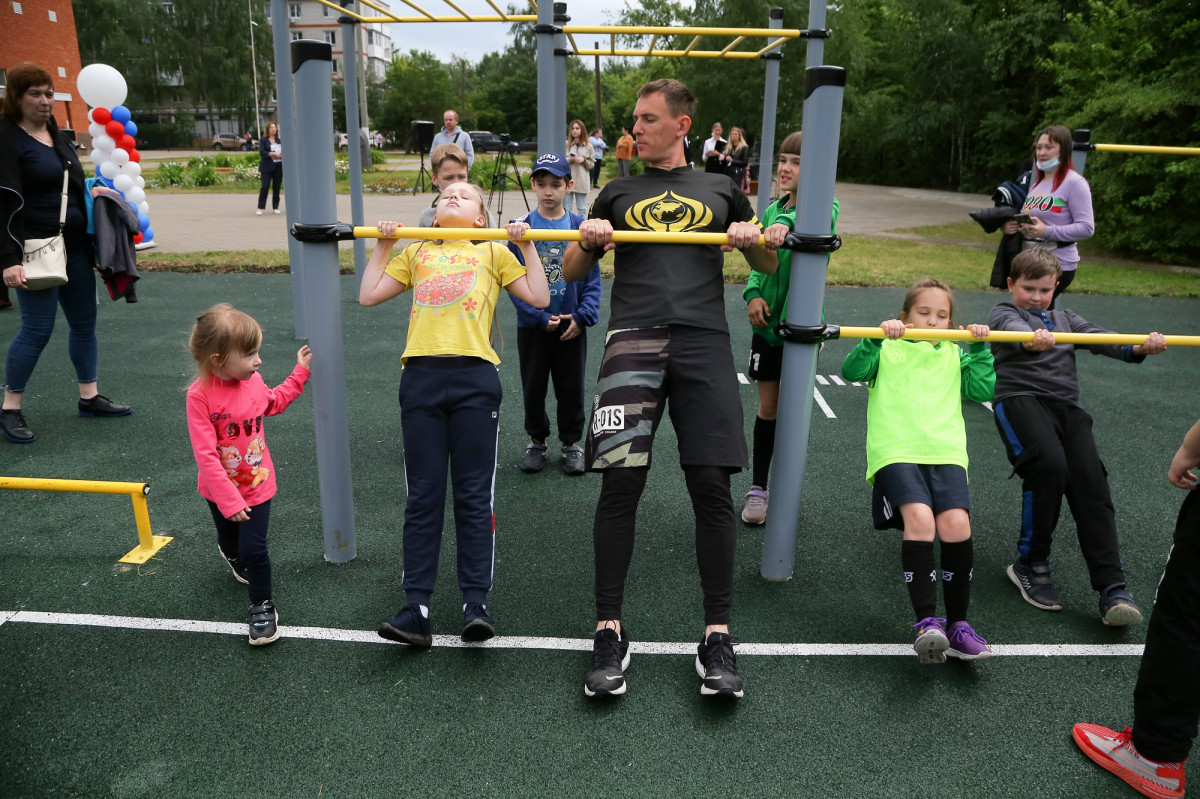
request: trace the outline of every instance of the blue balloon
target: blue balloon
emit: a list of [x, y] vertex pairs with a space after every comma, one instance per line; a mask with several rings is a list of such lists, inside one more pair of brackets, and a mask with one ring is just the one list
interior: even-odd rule
[[139, 228], [143, 233], [150, 227], [150, 222], [149, 218], [146, 214], [139, 212], [138, 214]]
[[153, 228], [148, 227], [143, 231], [143, 243], [149, 242], [154, 239], [155, 233]]
[[120, 105], [111, 108], [111, 115], [113, 119], [123, 124], [129, 122], [131, 118], [131, 113], [127, 107]]
[[135, 123], [131, 121], [124, 123], [124, 125], [126, 134], [132, 137], [136, 137], [138, 129]]
[[107, 188], [116, 190], [111, 180], [98, 173], [98, 177], [100, 180]]

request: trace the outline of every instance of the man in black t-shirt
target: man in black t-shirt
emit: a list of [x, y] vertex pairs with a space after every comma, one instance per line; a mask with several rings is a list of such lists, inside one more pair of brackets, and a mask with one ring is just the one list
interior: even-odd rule
[[[586, 696], [624, 694], [629, 632], [620, 625], [625, 581], [633, 549], [636, 509], [647, 478], [654, 433], [667, 403], [696, 520], [696, 549], [704, 598], [705, 630], [696, 661], [703, 695], [743, 696], [729, 632], [736, 527], [729, 476], [748, 465], [740, 397], [724, 311], [723, 252], [739, 247], [754, 270], [775, 271], [777, 257], [758, 242], [761, 232], [749, 201], [729, 177], [692, 171], [685, 160], [683, 141], [690, 127], [695, 101], [687, 87], [675, 80], [658, 80], [641, 87], [633, 116], [638, 158], [647, 166], [643, 174], [606, 184], [580, 229], [582, 242], [569, 246], [562, 271], [568, 280], [582, 279], [607, 249], [616, 249], [608, 334], [587, 441], [588, 469], [604, 473], [594, 524], [596, 627], [592, 664], [585, 678]], [[612, 243], [613, 230], [727, 233], [730, 245]]]

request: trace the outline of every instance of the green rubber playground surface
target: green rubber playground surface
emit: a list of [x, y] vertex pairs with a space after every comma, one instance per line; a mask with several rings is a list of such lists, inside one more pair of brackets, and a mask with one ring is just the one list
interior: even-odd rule
[[[566, 478], [553, 465], [532, 476], [517, 469], [524, 443], [513, 311], [502, 304], [504, 403], [497, 491], [496, 580], [489, 603], [500, 636], [479, 647], [441, 645], [420, 653], [376, 639], [373, 630], [402, 604], [400, 533], [405, 496], [396, 392], [409, 297], [369, 310], [352, 302], [353, 278], [342, 278], [342, 306], [358, 557], [343, 566], [324, 562], [310, 394], [267, 423], [280, 486], [271, 521], [271, 555], [283, 637], [269, 648], [246, 645], [246, 594], [219, 558], [207, 508], [197, 493], [184, 416], [184, 393], [192, 371], [185, 338], [198, 312], [228, 300], [264, 324], [264, 379], [281, 382], [295, 361], [287, 276], [148, 274], [140, 284], [138, 305], [102, 302], [102, 392], [136, 408], [124, 419], [78, 419], [63, 324], [46, 352], [24, 402], [35, 445], [0, 445], [0, 475], [149, 482], [153, 533], [175, 538], [143, 567], [116, 562], [137, 543], [131, 503], [122, 496], [0, 490], [0, 797], [16, 797], [761, 796], [1127, 797], [1135, 793], [1078, 753], [1069, 736], [1076, 720], [1119, 726], [1132, 720], [1132, 692], [1145, 625], [1120, 631], [1102, 627], [1066, 510], [1053, 556], [1064, 611], [1050, 614], [1027, 606], [1003, 574], [1014, 550], [1020, 497], [987, 407], [966, 407], [976, 559], [971, 621], [1001, 655], [973, 665], [919, 666], [911, 652], [911, 613], [900, 575], [898, 535], [871, 530], [864, 452], [866, 389], [833, 381], [854, 341], [830, 341], [818, 361], [818, 390], [828, 412], [815, 403], [793, 580], [768, 583], [759, 576], [762, 530], [740, 527], [733, 629], [747, 696], [733, 705], [701, 698], [692, 660], [702, 628], [690, 509], [669, 423], [662, 425], [643, 505], [623, 619], [635, 644], [626, 696], [611, 702], [586, 701], [581, 691], [593, 619], [590, 533], [599, 477]], [[1084, 397], [1110, 477], [1131, 591], [1148, 612], [1183, 494], [1165, 482], [1165, 467], [1196, 417], [1200, 350], [1179, 348], [1135, 366], [1079, 353]], [[1118, 332], [1200, 333], [1200, 301], [1069, 295], [1068, 307]], [[849, 288], [827, 292], [828, 321], [870, 326], [897, 313], [903, 290]], [[461, 621], [450, 514], [432, 620], [435, 634], [456, 637]], [[729, 286], [727, 304], [738, 365], [743, 371], [750, 340], [738, 286]], [[983, 321], [1001, 293], [959, 294], [958, 322]], [[742, 384], [748, 434], [757, 402], [754, 384]], [[589, 380], [597, 373], [603, 330], [590, 337]], [[10, 340], [19, 318], [0, 313], [0, 340]], [[733, 477], [738, 507], [750, 475]], [[846, 654], [846, 645], [866, 645], [879, 654]]]

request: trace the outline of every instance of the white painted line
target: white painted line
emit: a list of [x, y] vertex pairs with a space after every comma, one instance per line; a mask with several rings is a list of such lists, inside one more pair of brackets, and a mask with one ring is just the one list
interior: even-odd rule
[[[6, 622], [174, 632], [184, 632], [247, 636], [247, 624], [195, 620], [21, 611], [0, 611], [0, 617]], [[736, 643], [738, 655], [800, 657], [823, 656], [914, 656], [911, 644]], [[1144, 646], [1133, 644], [1085, 644], [1081, 645], [1027, 644], [993, 645], [992, 649], [998, 656], [1053, 657], [1141, 656]], [[445, 648], [470, 648], [575, 651], [592, 651], [592, 639], [512, 636], [498, 636], [486, 642], [466, 643], [456, 636], [434, 635], [434, 646]], [[380, 638], [372, 631], [279, 625], [285, 638], [389, 645], [393, 643]], [[631, 651], [638, 654], [657, 655], [693, 655], [697, 649], [694, 642], [635, 642], [630, 643]]]
[[821, 385], [829, 385], [829, 381], [821, 374], [816, 374], [815, 377], [817, 382]]
[[738, 379], [741, 384], [749, 384], [750, 382], [746, 375], [742, 373], [738, 372]]
[[17, 611], [0, 611], [0, 626], [1, 626], [8, 621], [19, 612]]
[[858, 381], [851, 383], [851, 385], [856, 387], [860, 387], [864, 385], [862, 382], [856, 382]]
[[987, 408], [989, 411], [994, 413], [994, 409], [991, 401], [986, 401], [981, 403], [983, 407]]
[[830, 377], [835, 384], [839, 386], [845, 386], [846, 384], [841, 378], [836, 375], [830, 375]]
[[814, 385], [813, 393], [815, 399], [823, 411], [827, 418], [837, 418], [818, 390]]

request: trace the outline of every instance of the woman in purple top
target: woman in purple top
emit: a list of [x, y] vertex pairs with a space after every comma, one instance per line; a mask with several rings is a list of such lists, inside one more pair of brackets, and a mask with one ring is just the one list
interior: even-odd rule
[[1022, 249], [1045, 249], [1053, 251], [1062, 266], [1062, 275], [1054, 294], [1055, 300], [1072, 283], [1079, 260], [1077, 242], [1090, 238], [1095, 231], [1090, 185], [1074, 168], [1072, 162], [1072, 138], [1069, 128], [1054, 124], [1042, 130], [1035, 141], [1035, 172], [1020, 215], [1005, 224], [1004, 233], [1009, 234], [1020, 232], [1024, 238]]

